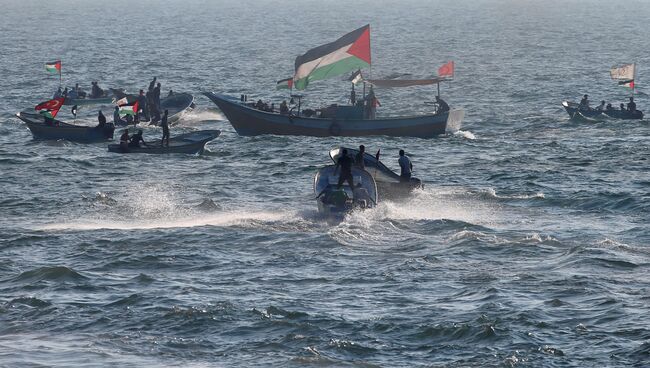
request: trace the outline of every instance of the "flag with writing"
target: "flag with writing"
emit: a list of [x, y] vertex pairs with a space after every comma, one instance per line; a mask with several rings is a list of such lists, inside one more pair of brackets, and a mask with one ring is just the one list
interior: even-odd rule
[[39, 113], [49, 117], [53, 118], [57, 115], [65, 100], [64, 96], [59, 98], [56, 98], [39, 104], [35, 106], [35, 110], [39, 111]]

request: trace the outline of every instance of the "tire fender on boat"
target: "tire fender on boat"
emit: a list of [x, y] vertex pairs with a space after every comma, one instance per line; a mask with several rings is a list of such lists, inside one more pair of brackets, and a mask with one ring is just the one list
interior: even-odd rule
[[335, 121], [333, 121], [331, 125], [329, 127], [329, 131], [330, 135], [334, 136], [338, 136], [341, 134], [342, 130], [341, 126]]

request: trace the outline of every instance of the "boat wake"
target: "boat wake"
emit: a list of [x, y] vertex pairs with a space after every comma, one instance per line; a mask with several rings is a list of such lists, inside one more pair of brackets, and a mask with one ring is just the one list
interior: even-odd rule
[[202, 227], [206, 226], [256, 228], [266, 228], [271, 231], [290, 231], [307, 228], [306, 222], [297, 211], [290, 211], [255, 207], [254, 204], [241, 206], [233, 210], [208, 198], [190, 202], [180, 199], [174, 191], [157, 185], [149, 186], [144, 185], [137, 188], [130, 189], [118, 196], [114, 197], [106, 193], [98, 193], [93, 197], [86, 197], [82, 199], [85, 204], [83, 212], [68, 215], [66, 220], [39, 224], [35, 227], [39, 231], [84, 231], [105, 229], [112, 230], [161, 229]]
[[226, 120], [225, 116], [219, 112], [214, 109], [198, 107], [190, 111], [185, 112], [182, 118], [182, 123], [186, 125], [197, 124], [207, 122], [217, 122]]

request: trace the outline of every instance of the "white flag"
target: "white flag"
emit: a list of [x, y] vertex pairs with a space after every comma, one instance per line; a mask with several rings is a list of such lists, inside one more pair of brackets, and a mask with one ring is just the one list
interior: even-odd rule
[[618, 67], [612, 67], [610, 70], [611, 79], [628, 81], [634, 80], [635, 76], [635, 63], [628, 64]]

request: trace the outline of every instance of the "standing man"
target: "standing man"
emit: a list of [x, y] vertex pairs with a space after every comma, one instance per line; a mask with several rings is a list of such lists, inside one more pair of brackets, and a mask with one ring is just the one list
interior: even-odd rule
[[338, 181], [338, 185], [337, 189], [340, 189], [343, 183], [347, 181], [351, 189], [354, 189], [352, 170], [353, 160], [348, 155], [348, 151], [344, 148], [341, 153], [341, 155], [338, 159], [334, 172], [335, 176], [340, 166], [340, 173]]
[[405, 155], [405, 154], [404, 150], [400, 150], [399, 153], [399, 157], [398, 162], [401, 168], [400, 181], [405, 182], [411, 181], [410, 180], [413, 166], [409, 157]]
[[163, 132], [163, 135], [161, 141], [161, 147], [162, 147], [166, 138], [166, 146], [169, 147], [170, 131], [169, 132], [168, 117], [168, 110], [165, 110], [160, 124], [162, 128]]
[[156, 87], [153, 90], [153, 102], [155, 103], [157, 112], [158, 111], [160, 111], [160, 99], [161, 87], [161, 83], [157, 83]]
[[150, 83], [148, 87], [148, 91], [152, 91], [156, 83], [157, 77], [153, 77], [153, 79]]
[[636, 110], [636, 104], [633, 99], [633, 97], [629, 97], [629, 101], [630, 101], [627, 105], [627, 110], [630, 112], [635, 112]]
[[119, 106], [115, 106], [114, 112], [113, 114], [113, 118], [115, 126], [120, 126], [124, 124], [125, 123], [124, 120], [122, 120], [119, 114]]
[[360, 145], [359, 147], [359, 151], [355, 157], [355, 164], [358, 168], [363, 169], [365, 169], [365, 163], [364, 159], [365, 147], [364, 145]]
[[98, 114], [98, 126], [96, 127], [103, 128], [104, 128], [106, 124], [106, 119], [101, 110], [100, 110]]
[[138, 109], [143, 112], [142, 113], [144, 120], [145, 121], [149, 121], [149, 116], [147, 106], [147, 100], [144, 91], [140, 88], [138, 99]]
[[437, 113], [441, 113], [449, 111], [450, 109], [449, 105], [443, 100], [439, 97], [441, 96], [435, 96], [437, 105], [438, 103], [438, 108]]

